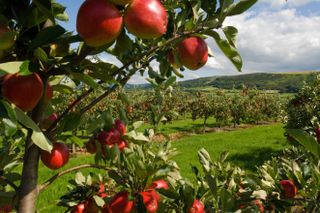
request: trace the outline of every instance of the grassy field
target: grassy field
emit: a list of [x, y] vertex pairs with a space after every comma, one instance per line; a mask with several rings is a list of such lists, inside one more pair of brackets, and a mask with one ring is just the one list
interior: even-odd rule
[[[270, 159], [272, 155], [279, 153], [286, 145], [281, 124], [274, 124], [276, 125], [263, 126], [259, 126], [248, 129], [241, 129], [230, 132], [223, 132], [209, 133], [201, 135], [196, 135], [184, 138], [173, 142], [173, 147], [177, 148], [179, 152], [175, 159], [180, 167], [183, 177], [193, 178], [190, 167], [190, 165], [195, 165], [199, 166], [198, 162], [197, 151], [202, 147], [206, 148], [214, 160], [224, 151], [230, 151], [230, 156], [229, 161], [234, 164], [238, 165], [247, 170], [252, 171], [256, 165], [262, 164], [265, 160]], [[65, 209], [56, 206], [56, 200], [67, 191], [67, 182], [75, 177], [75, 172], [64, 176], [56, 181], [46, 190], [40, 194], [37, 205], [39, 212], [64, 212]], [[61, 170], [85, 163], [93, 163], [93, 156], [86, 156], [78, 156], [75, 158], [71, 158], [69, 163]], [[43, 182], [57, 172], [45, 168], [41, 163], [39, 170], [39, 176], [40, 182]], [[93, 172], [98, 173], [98, 170], [90, 169], [85, 170], [81, 170], [85, 173]], [[177, 121], [170, 127], [182, 128]], [[179, 131], [177, 129], [173, 130], [165, 129], [166, 133]], [[188, 126], [188, 122], [184, 120], [184, 125]], [[167, 125], [162, 128], [169, 128]]]
[[180, 153], [175, 159], [180, 167], [182, 175], [189, 178], [193, 178], [190, 165], [195, 165], [199, 166], [197, 152], [199, 149], [204, 148], [209, 152], [213, 160], [217, 160], [221, 152], [227, 151], [230, 153], [229, 157], [229, 161], [234, 164], [237, 165], [246, 170], [253, 171], [255, 167], [262, 164], [266, 160], [270, 159], [272, 155], [278, 154], [281, 150], [287, 146], [286, 141], [283, 135], [284, 131], [281, 124], [274, 124], [276, 125], [261, 126], [228, 132], [218, 132], [201, 135], [196, 135], [180, 139], [172, 144]]

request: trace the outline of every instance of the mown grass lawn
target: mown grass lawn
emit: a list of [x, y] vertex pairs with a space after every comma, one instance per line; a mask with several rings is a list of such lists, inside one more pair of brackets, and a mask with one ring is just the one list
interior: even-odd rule
[[[200, 165], [198, 162], [197, 152], [201, 147], [206, 148], [211, 155], [213, 159], [217, 159], [220, 154], [224, 151], [229, 151], [230, 153], [229, 161], [232, 163], [252, 172], [256, 165], [261, 165], [265, 160], [270, 159], [272, 155], [275, 155], [280, 152], [286, 145], [285, 139], [283, 136], [283, 129], [281, 124], [274, 124], [276, 125], [259, 126], [248, 129], [241, 129], [229, 132], [219, 132], [196, 135], [183, 138], [177, 141], [172, 142], [173, 145], [180, 153], [174, 158], [177, 162], [181, 169], [182, 175], [191, 179], [194, 177], [191, 171], [190, 165], [197, 165], [200, 169]], [[38, 212], [64, 212], [66, 208], [58, 207], [56, 206], [56, 202], [60, 196], [66, 193], [68, 181], [74, 179], [76, 171], [60, 178], [51, 185], [46, 190], [41, 193], [37, 205]], [[93, 156], [86, 155], [82, 155], [74, 158], [71, 158], [69, 162], [62, 170], [82, 164], [89, 163], [93, 163]], [[40, 182], [43, 182], [60, 170], [54, 171], [47, 169], [40, 163], [39, 174]], [[94, 169], [81, 170], [85, 174], [92, 172], [98, 173], [102, 171]], [[185, 125], [189, 128], [190, 124], [195, 125], [192, 121], [187, 121], [181, 121], [180, 125]], [[179, 127], [179, 121], [171, 125]], [[164, 131], [167, 131], [165, 132], [169, 133], [169, 129]], [[172, 132], [177, 132], [177, 129]]]
[[283, 136], [284, 132], [282, 124], [273, 124], [275, 125], [258, 126], [251, 128], [238, 130], [229, 132], [221, 132], [209, 133], [201, 135], [196, 135], [180, 139], [172, 144], [179, 152], [175, 159], [180, 167], [182, 175], [189, 178], [193, 178], [190, 165], [195, 165], [199, 167], [197, 151], [204, 147], [210, 154], [213, 160], [217, 160], [222, 152], [227, 151], [230, 153], [228, 160], [235, 165], [239, 166], [244, 169], [251, 171], [254, 171], [255, 167], [261, 165], [266, 160], [270, 159], [271, 156], [279, 154], [287, 145], [285, 137]]

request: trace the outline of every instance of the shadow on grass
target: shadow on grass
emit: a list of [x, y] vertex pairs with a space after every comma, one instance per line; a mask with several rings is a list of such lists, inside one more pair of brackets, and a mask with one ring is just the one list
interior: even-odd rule
[[[189, 125], [183, 126], [168, 126], [164, 125], [159, 128], [163, 131], [169, 130], [169, 129], [173, 132], [202, 132], [203, 128], [203, 124], [198, 124], [194, 123]], [[212, 128], [219, 127], [219, 124], [215, 123], [211, 124], [207, 124], [206, 127], [207, 128]], [[172, 131], [173, 130], [175, 131]]]
[[265, 161], [269, 160], [273, 157], [278, 156], [282, 153], [282, 150], [276, 150], [269, 147], [265, 148], [261, 147], [263, 148], [258, 148], [250, 149], [248, 153], [234, 154], [230, 155], [228, 159], [227, 160], [233, 164], [239, 166], [243, 169], [248, 170], [252, 172], [256, 171], [256, 167], [262, 165]]

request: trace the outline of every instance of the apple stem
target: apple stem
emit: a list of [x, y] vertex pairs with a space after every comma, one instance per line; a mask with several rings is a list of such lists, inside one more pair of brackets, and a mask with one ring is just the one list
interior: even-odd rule
[[56, 180], [60, 177], [64, 175], [72, 172], [75, 171], [86, 168], [93, 168], [105, 170], [109, 171], [113, 169], [103, 166], [101, 166], [93, 164], [84, 164], [82, 165], [76, 166], [65, 170], [58, 173], [54, 175], [42, 184], [39, 187], [39, 191], [41, 191], [45, 189]]

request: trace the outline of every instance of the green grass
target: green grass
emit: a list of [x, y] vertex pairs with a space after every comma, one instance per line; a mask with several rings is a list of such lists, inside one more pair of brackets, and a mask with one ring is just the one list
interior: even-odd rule
[[[196, 133], [197, 131], [201, 131], [203, 127], [203, 119], [198, 119], [194, 121], [190, 118], [186, 118], [186, 119], [175, 120], [170, 123], [164, 124], [160, 124], [158, 128], [158, 132], [165, 134], [170, 134], [178, 132], [187, 132]], [[214, 118], [210, 117], [207, 121], [207, 123], [206, 127], [216, 127], [217, 125]], [[146, 128], [153, 128], [152, 126], [148, 124], [143, 124], [138, 130], [138, 131], [142, 131]]]
[[[232, 163], [252, 172], [256, 165], [260, 165], [272, 156], [278, 153], [286, 146], [281, 123], [276, 125], [260, 126], [248, 129], [244, 129], [228, 132], [220, 132], [196, 135], [183, 138], [177, 141], [173, 142], [173, 147], [177, 148], [179, 152], [175, 159], [180, 167], [183, 176], [189, 178], [193, 178], [190, 165], [196, 165], [201, 168], [198, 162], [197, 151], [202, 147], [206, 148], [211, 155], [213, 160], [217, 159], [221, 152], [226, 151], [230, 152], [229, 161]], [[37, 204], [37, 208], [39, 212], [64, 212], [65, 208], [55, 206], [59, 197], [68, 191], [67, 187], [69, 179], [73, 181], [76, 171], [60, 178], [52, 184], [44, 191], [40, 195]], [[192, 125], [201, 124], [200, 120], [194, 123], [190, 120], [183, 120], [161, 127], [167, 133], [179, 131], [179, 128], [185, 129], [189, 129]], [[87, 163], [93, 163], [93, 156], [78, 156], [70, 159], [69, 163], [61, 170]], [[46, 168], [40, 163], [39, 174], [39, 181], [43, 182], [60, 170], [53, 171]], [[98, 173], [102, 171], [92, 169], [80, 170], [85, 174], [92, 172]], [[215, 123], [212, 119], [211, 123]]]
[[213, 160], [217, 160], [219, 156], [222, 152], [227, 151], [230, 153], [228, 161], [246, 170], [253, 171], [255, 167], [262, 164], [266, 160], [270, 159], [272, 155], [275, 155], [281, 152], [281, 150], [287, 146], [286, 140], [283, 135], [284, 131], [281, 124], [275, 124], [277, 125], [259, 126], [253, 128], [238, 130], [230, 132], [222, 132], [210, 133], [202, 135], [196, 135], [180, 139], [179, 141], [173, 142], [173, 146], [181, 153], [174, 158], [180, 167], [182, 175], [189, 178], [193, 178], [190, 165], [195, 165], [199, 167], [197, 152], [199, 149], [204, 148], [209, 152]]

